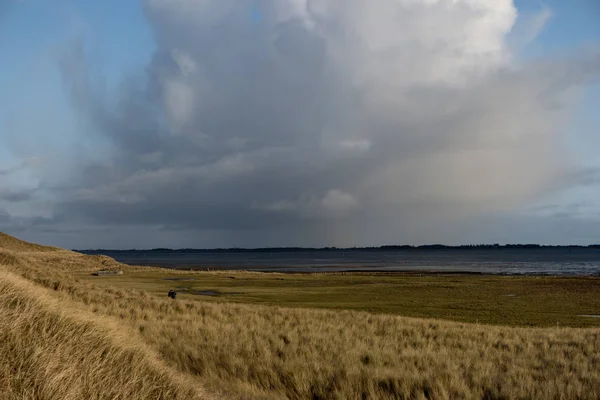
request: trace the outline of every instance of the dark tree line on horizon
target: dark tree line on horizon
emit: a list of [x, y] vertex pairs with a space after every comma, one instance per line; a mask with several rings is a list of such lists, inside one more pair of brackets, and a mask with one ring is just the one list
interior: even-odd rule
[[529, 244], [473, 244], [452, 246], [439, 244], [433, 244], [429, 245], [386, 245], [375, 247], [351, 247], [347, 248], [329, 247], [314, 248], [312, 247], [276, 247], [254, 248], [241, 248], [237, 247], [229, 248], [214, 248], [210, 249], [190, 248], [175, 249], [167, 248], [115, 250], [105, 249], [73, 250], [84, 253], [93, 254], [106, 252], [117, 253], [137, 252], [156, 253], [228, 253], [237, 252], [241, 253], [248, 252], [262, 253], [267, 252], [271, 253], [278, 252], [299, 252], [322, 251], [341, 251], [345, 252], [360, 251], [428, 251], [473, 250], [510, 250], [514, 249], [523, 250], [548, 249], [600, 249], [600, 244], [584, 245], [551, 245]]

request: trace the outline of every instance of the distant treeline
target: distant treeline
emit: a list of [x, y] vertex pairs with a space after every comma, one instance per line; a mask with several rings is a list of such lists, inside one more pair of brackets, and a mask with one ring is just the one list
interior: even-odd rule
[[585, 246], [581, 245], [551, 245], [529, 244], [487, 244], [465, 245], [451, 246], [438, 244], [413, 246], [411, 245], [387, 245], [375, 247], [353, 247], [349, 248], [327, 247], [318, 248], [298, 247], [251, 248], [226, 248], [204, 249], [185, 248], [181, 249], [160, 248], [141, 250], [136, 249], [122, 250], [99, 249], [89, 250], [73, 250], [79, 252], [88, 254], [117, 253], [138, 252], [153, 253], [228, 253], [237, 252], [242, 253], [252, 252], [256, 253], [295, 252], [327, 251], [346, 252], [359, 251], [363, 252], [368, 251], [427, 251], [450, 250], [496, 250], [517, 249], [521, 250], [536, 249], [600, 249], [600, 244], [589, 245]]

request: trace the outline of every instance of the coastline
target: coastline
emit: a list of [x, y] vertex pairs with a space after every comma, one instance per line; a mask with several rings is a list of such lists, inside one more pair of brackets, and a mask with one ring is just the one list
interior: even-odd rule
[[176, 270], [241, 270], [270, 273], [366, 273], [480, 275], [567, 276], [600, 276], [600, 250], [593, 248], [577, 248], [573, 249], [551, 248], [536, 248], [534, 249], [475, 249], [413, 250], [409, 251], [397, 250], [342, 251], [338, 250], [290, 251], [267, 252], [261, 251], [239, 251], [228, 253], [215, 250], [211, 252], [141, 251], [94, 251], [91, 255], [103, 254], [127, 265], [141, 265]]
[[215, 266], [174, 266], [170, 264], [134, 264], [122, 263], [131, 267], [140, 268], [154, 268], [166, 271], [173, 271], [199, 273], [203, 272], [210, 273], [224, 273], [222, 274], [241, 273], [272, 274], [297, 275], [326, 275], [389, 276], [435, 276], [439, 277], [446, 276], [513, 277], [539, 277], [572, 278], [600, 277], [600, 271], [585, 274], [563, 273], [520, 273], [479, 271], [455, 269], [441, 269], [430, 268], [426, 269], [397, 267], [402, 269], [391, 270], [374, 267], [372, 268], [342, 269], [342, 266], [336, 267], [329, 266], [321, 267], [316, 266], [303, 268], [291, 267], [255, 267], [243, 268]]

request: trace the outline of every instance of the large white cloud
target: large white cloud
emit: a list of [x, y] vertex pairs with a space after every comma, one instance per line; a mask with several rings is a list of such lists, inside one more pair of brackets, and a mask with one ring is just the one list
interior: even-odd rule
[[[205, 145], [222, 152], [232, 137], [247, 142], [247, 148], [281, 146], [296, 152], [306, 152], [306, 169], [315, 167], [309, 159], [339, 169], [332, 177], [322, 176], [314, 186], [308, 179], [298, 187], [299, 197], [321, 186], [323, 180], [331, 179], [329, 191], [342, 184], [354, 196], [371, 197], [371, 201], [398, 204], [425, 199], [464, 205], [504, 206], [534, 195], [551, 183], [564, 166], [560, 149], [561, 111], [549, 108], [541, 96], [560, 96], [550, 91], [552, 82], [538, 77], [534, 71], [515, 66], [506, 43], [517, 14], [511, 0], [488, 1], [480, 0], [445, 1], [387, 0], [258, 1], [254, 3], [235, 1], [147, 0], [147, 11], [159, 41], [161, 62], [154, 65], [172, 131], [202, 137]], [[334, 180], [341, 175], [350, 175], [343, 183]], [[244, 154], [244, 147], [230, 150]], [[258, 11], [260, 19], [251, 18]]]

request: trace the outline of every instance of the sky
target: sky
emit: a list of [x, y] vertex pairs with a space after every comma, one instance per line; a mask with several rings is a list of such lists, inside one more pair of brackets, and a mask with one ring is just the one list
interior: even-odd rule
[[395, 244], [541, 243], [546, 244], [600, 244], [600, 3], [596, 0], [379, 0], [103, 0], [0, 0], [0, 230], [29, 241], [70, 248], [237, 247], [294, 246], [365, 246]]

